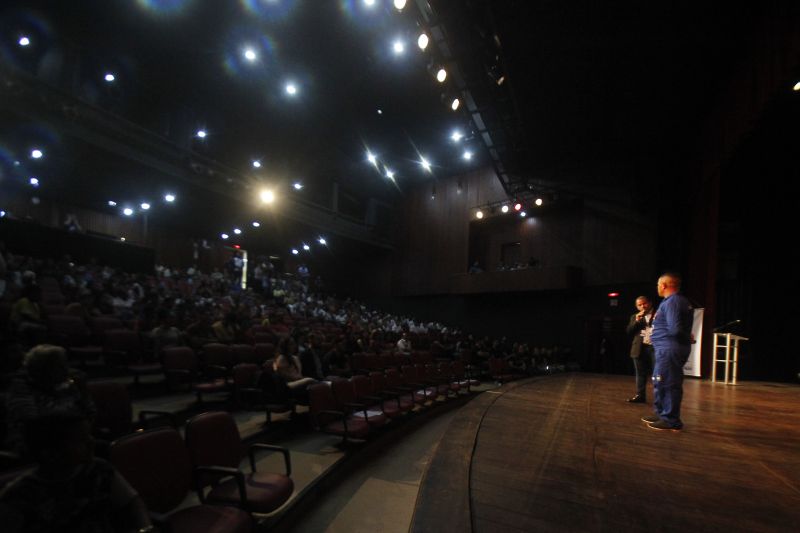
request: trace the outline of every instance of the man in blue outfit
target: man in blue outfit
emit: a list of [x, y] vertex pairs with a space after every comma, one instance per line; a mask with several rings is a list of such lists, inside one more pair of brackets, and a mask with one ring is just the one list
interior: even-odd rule
[[655, 416], [643, 417], [643, 421], [647, 422], [651, 428], [659, 430], [680, 430], [683, 426], [680, 416], [680, 408], [683, 392], [683, 368], [690, 354], [692, 334], [693, 311], [688, 299], [679, 294], [682, 279], [675, 273], [666, 273], [658, 279], [658, 296], [665, 298], [660, 305], [653, 320], [653, 329], [650, 338], [655, 351], [655, 366], [653, 374]]

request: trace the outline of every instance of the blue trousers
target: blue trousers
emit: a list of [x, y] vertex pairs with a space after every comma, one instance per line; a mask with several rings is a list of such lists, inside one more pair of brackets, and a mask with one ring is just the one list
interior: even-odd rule
[[654, 400], [654, 409], [657, 416], [675, 427], [682, 427], [682, 422], [680, 418], [680, 410], [683, 392], [682, 388], [683, 382], [683, 367], [688, 359], [689, 349], [655, 349], [655, 366], [653, 374]]

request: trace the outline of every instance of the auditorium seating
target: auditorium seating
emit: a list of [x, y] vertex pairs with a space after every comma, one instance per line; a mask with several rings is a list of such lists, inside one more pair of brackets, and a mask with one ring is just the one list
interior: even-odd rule
[[346, 412], [339, 410], [330, 385], [326, 383], [320, 383], [309, 386], [309, 408], [312, 424], [317, 430], [342, 437], [344, 443], [351, 439], [364, 439], [370, 433], [370, 426], [364, 418], [350, 417]]
[[109, 454], [111, 462], [141, 497], [159, 527], [175, 533], [198, 533], [206, 531], [238, 533], [245, 533], [253, 530], [253, 519], [245, 510], [225, 505], [197, 505], [178, 509], [186, 498], [192, 486], [193, 471], [189, 453], [179, 433], [171, 428], [158, 428], [127, 435], [113, 442]]
[[[247, 448], [251, 472], [246, 474], [239, 469], [242, 445], [238, 428], [230, 414], [218, 410], [197, 415], [188, 421], [186, 427], [186, 442], [192, 462], [196, 468], [195, 487], [201, 502], [234, 505], [249, 512], [270, 513], [282, 506], [292, 495], [294, 484], [291, 478], [291, 460], [289, 451], [285, 448], [261, 443], [253, 443]], [[285, 474], [257, 471], [255, 457], [256, 451], [281, 452], [284, 458]], [[210, 487], [209, 492], [205, 492], [206, 487]]]

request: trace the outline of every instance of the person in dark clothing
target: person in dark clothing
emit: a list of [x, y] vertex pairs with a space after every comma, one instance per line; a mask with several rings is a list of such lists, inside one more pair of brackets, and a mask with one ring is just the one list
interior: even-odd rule
[[629, 399], [628, 402], [635, 403], [646, 403], [646, 386], [647, 378], [651, 376], [654, 365], [654, 353], [650, 338], [655, 310], [647, 296], [638, 296], [635, 302], [638, 313], [632, 315], [626, 330], [627, 334], [632, 337], [630, 356], [634, 364], [636, 375], [636, 395]]

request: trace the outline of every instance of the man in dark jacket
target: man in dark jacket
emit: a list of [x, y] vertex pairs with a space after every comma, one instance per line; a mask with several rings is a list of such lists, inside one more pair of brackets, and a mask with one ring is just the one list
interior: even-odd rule
[[649, 337], [652, 330], [652, 324], [655, 311], [651, 302], [646, 296], [638, 296], [635, 302], [638, 313], [632, 315], [626, 330], [627, 334], [632, 337], [630, 356], [634, 364], [636, 376], [636, 395], [629, 399], [628, 402], [635, 403], [646, 403], [646, 384], [648, 379], [652, 374], [654, 363], [654, 351]]

